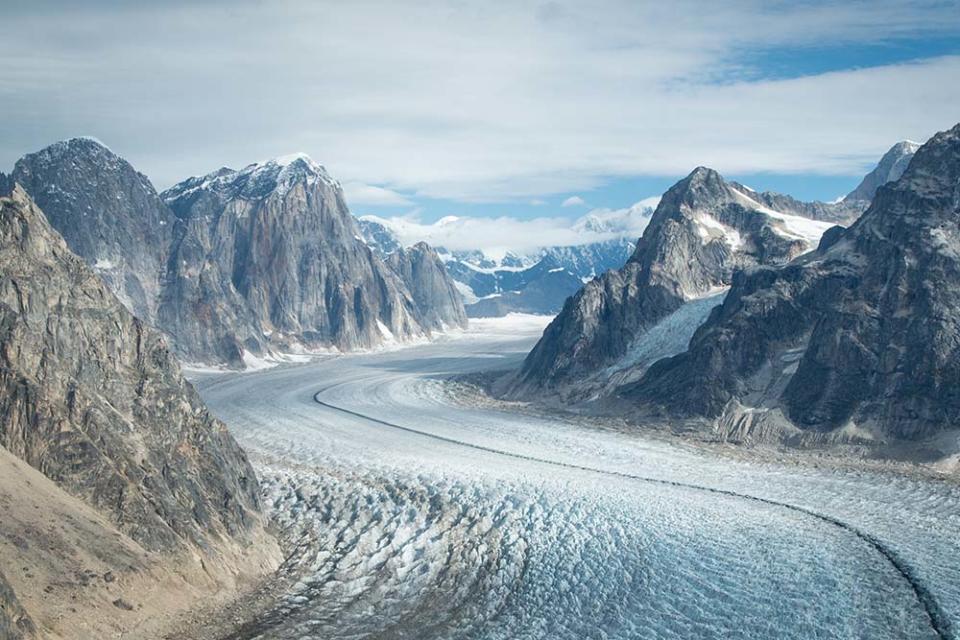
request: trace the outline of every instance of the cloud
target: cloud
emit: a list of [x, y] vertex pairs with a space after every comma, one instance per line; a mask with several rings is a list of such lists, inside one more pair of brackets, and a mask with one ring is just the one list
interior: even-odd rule
[[388, 218], [361, 215], [362, 219], [375, 220], [391, 229], [403, 245], [408, 246], [420, 241], [449, 250], [482, 250], [489, 256], [502, 256], [508, 252], [520, 255], [533, 252], [540, 248], [550, 246], [574, 246], [626, 237], [634, 240], [641, 235], [659, 198], [648, 198], [630, 207], [619, 209], [594, 209], [580, 218], [550, 217], [522, 220], [507, 216], [493, 218], [448, 216], [433, 223], [424, 223], [415, 214]]
[[592, 189], [613, 177], [641, 175], [679, 176], [704, 163], [728, 174], [764, 171], [862, 174], [896, 139], [922, 139], [955, 123], [960, 99], [960, 56], [947, 56], [876, 67], [772, 78], [762, 65], [768, 51], [802, 51], [828, 43], [841, 47], [959, 35], [956, 3], [911, 1], [770, 3], [754, 0], [708, 3], [683, 0], [667, 3], [600, 0], [596, 3], [360, 0], [356, 2], [252, 1], [186, 3], [56, 2], [40, 0], [5, 7], [0, 72], [0, 168], [9, 167], [18, 156], [61, 138], [88, 132], [107, 142], [161, 186], [223, 166], [238, 166], [294, 148], [305, 150], [345, 183], [386, 186], [412, 200], [420, 196], [482, 202], [528, 199]]
[[413, 203], [400, 193], [386, 188], [355, 182], [350, 182], [343, 185], [344, 195], [349, 206], [362, 205], [385, 206], [408, 206]]
[[579, 196], [572, 196], [567, 198], [562, 202], [561, 206], [567, 208], [565, 207], [582, 206], [586, 206], [586, 202]]

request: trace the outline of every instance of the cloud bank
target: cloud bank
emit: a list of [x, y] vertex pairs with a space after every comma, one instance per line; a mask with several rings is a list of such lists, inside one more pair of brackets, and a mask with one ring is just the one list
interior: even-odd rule
[[5, 6], [0, 71], [0, 166], [8, 168], [19, 155], [80, 132], [99, 136], [163, 187], [185, 177], [302, 148], [353, 189], [353, 201], [398, 203], [418, 196], [480, 202], [530, 199], [591, 189], [618, 175], [683, 175], [702, 163], [729, 174], [769, 171], [862, 174], [894, 140], [922, 139], [955, 123], [960, 102], [960, 56], [948, 55], [871, 67], [819, 72], [771, 73], [764, 61], [771, 52], [815, 52], [826, 43], [835, 48], [960, 35], [958, 2], [769, 2], [737, 0], [722, 3], [601, 0], [597, 3], [465, 1], [262, 2], [249, 0], [158, 3], [35, 1]]
[[507, 216], [494, 218], [449, 216], [432, 223], [424, 223], [414, 215], [386, 218], [369, 215], [360, 218], [376, 221], [391, 229], [402, 245], [409, 246], [421, 241], [452, 251], [465, 250], [480, 250], [490, 257], [501, 257], [509, 252], [518, 255], [534, 253], [540, 248], [555, 246], [575, 246], [621, 238], [637, 239], [641, 236], [658, 202], [659, 197], [645, 199], [628, 208], [616, 209], [594, 209], [580, 218], [549, 217], [521, 220]]

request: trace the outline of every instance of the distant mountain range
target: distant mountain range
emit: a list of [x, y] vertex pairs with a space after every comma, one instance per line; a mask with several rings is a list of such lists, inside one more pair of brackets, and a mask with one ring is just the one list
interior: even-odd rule
[[576, 293], [584, 283], [608, 270], [621, 267], [634, 251], [636, 239], [648, 222], [656, 204], [655, 200], [639, 203], [625, 210], [594, 212], [574, 221], [570, 226], [570, 235], [596, 240], [579, 244], [540, 247], [527, 251], [502, 251], [480, 248], [464, 250], [450, 250], [439, 244], [452, 226], [468, 222], [461, 218], [445, 218], [428, 227], [406, 228], [403, 220], [364, 216], [359, 219], [360, 230], [367, 244], [382, 256], [389, 255], [417, 236], [430, 238], [437, 242], [437, 252], [457, 286], [470, 317], [497, 317], [513, 312], [553, 315], [559, 311], [567, 297]]
[[158, 195], [148, 179], [98, 141], [75, 137], [19, 159], [9, 179], [28, 191], [73, 251], [85, 259], [129, 309], [170, 336], [176, 352], [184, 361], [238, 367], [258, 365], [266, 358], [319, 349], [353, 350], [426, 338], [438, 331], [466, 325], [462, 303], [434, 253], [422, 251], [398, 273], [367, 248], [345, 203], [340, 185], [320, 166], [302, 154], [250, 165], [241, 170], [221, 169], [204, 176], [190, 178]]

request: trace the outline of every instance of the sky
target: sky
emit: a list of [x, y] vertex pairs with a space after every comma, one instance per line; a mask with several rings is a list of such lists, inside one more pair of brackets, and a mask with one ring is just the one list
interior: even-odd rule
[[18, 157], [64, 138], [87, 134], [103, 141], [164, 189], [187, 177], [300, 151], [309, 154], [343, 184], [352, 212], [432, 222], [449, 215], [526, 220], [557, 217], [572, 220], [592, 210], [616, 210], [657, 194], [701, 164], [756, 189], [782, 191], [803, 199], [831, 200], [849, 191], [891, 145], [902, 139], [921, 140], [960, 121], [960, 1], [789, 2], [737, 0], [723, 2], [555, 1], [248, 1], [4, 0], [4, 36], [0, 41], [0, 170], [9, 170]]

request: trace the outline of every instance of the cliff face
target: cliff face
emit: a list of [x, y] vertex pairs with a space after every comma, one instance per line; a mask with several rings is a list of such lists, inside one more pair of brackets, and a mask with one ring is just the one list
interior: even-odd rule
[[[179, 356], [192, 361], [243, 367], [246, 354], [261, 356], [272, 352], [331, 347], [346, 350], [376, 346], [386, 340], [402, 340], [429, 335], [432, 329], [458, 325], [457, 310], [449, 305], [436, 311], [420, 307], [399, 277], [365, 247], [346, 208], [339, 185], [308, 157], [295, 156], [250, 166], [240, 171], [225, 169], [180, 183], [159, 197], [147, 178], [116, 154], [92, 139], [75, 137], [19, 159], [10, 177], [0, 175], [0, 186], [20, 183], [48, 216], [48, 221], [136, 316], [168, 333]], [[446, 305], [442, 295], [433, 298]]]
[[73, 138], [25, 156], [16, 163], [10, 178], [25, 189], [45, 214], [50, 224], [63, 236], [71, 250], [85, 260], [137, 317], [154, 324], [156, 318], [156, 310], [166, 258], [175, 219], [160, 199], [149, 180], [124, 160], [96, 141], [84, 138]]
[[755, 265], [784, 263], [813, 247], [830, 222], [815, 221], [794, 214], [773, 210], [764, 204], [760, 195], [738, 184], [725, 182], [715, 171], [700, 167], [665, 193], [629, 262], [621, 269], [609, 271], [585, 285], [576, 295], [570, 298], [526, 359], [521, 372], [519, 392], [573, 384], [623, 357], [638, 336], [686, 303], [703, 298], [729, 285], [735, 270]]
[[109, 516], [119, 529], [150, 550], [214, 549], [220, 541], [241, 540], [262, 529], [257, 479], [246, 457], [222, 424], [208, 413], [191, 385], [184, 380], [162, 337], [131, 314], [78, 256], [72, 254], [25, 192], [17, 186], [9, 197], [0, 198], [0, 411], [0, 444], [70, 492]]
[[258, 354], [271, 349], [294, 349], [332, 346], [344, 350], [376, 346], [388, 338], [401, 340], [429, 334], [429, 329], [418, 324], [416, 305], [400, 279], [363, 243], [343, 200], [342, 190], [324, 169], [303, 155], [249, 166], [240, 171], [224, 170], [180, 183], [161, 195], [179, 219], [168, 264], [167, 283], [158, 315], [160, 325], [173, 336], [179, 352], [188, 360], [213, 359], [238, 364], [246, 351]]
[[826, 235], [818, 250], [784, 266], [760, 268], [737, 276], [725, 301], [697, 331], [686, 352], [654, 364], [638, 383], [622, 388], [620, 396], [637, 405], [673, 415], [719, 417], [724, 424], [748, 428], [767, 419], [784, 419], [805, 432], [831, 433], [841, 429], [876, 438], [917, 440], [955, 427], [960, 419], [960, 190], [960, 125], [936, 136], [918, 150], [900, 180], [880, 187], [869, 209], [851, 228]]
[[413, 298], [419, 323], [430, 330], [444, 330], [448, 328], [466, 328], [467, 318], [461, 297], [453, 283], [437, 253], [426, 243], [420, 242], [407, 249], [398, 248], [386, 258], [387, 265], [399, 275]]
[[36, 626], [19, 601], [16, 595], [6, 580], [2, 572], [0, 572], [0, 638], [7, 640], [28, 640], [36, 637]]

